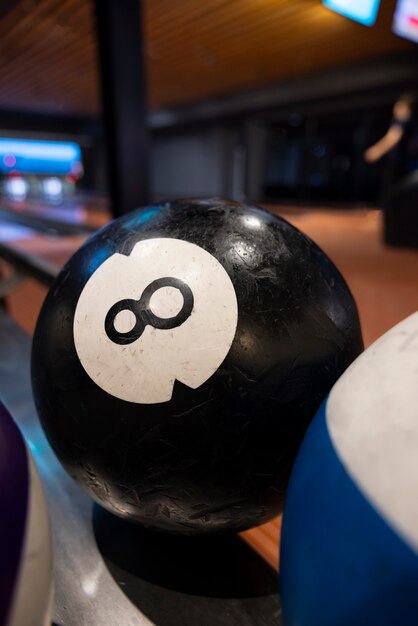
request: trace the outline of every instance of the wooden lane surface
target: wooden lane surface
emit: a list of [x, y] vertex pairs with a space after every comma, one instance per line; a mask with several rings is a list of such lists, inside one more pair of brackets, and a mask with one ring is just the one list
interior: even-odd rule
[[[336, 264], [346, 279], [358, 304], [366, 347], [392, 326], [418, 309], [418, 251], [388, 248], [383, 245], [381, 237], [381, 213], [377, 211], [361, 211], [351, 212], [324, 210], [299, 210], [269, 206], [270, 211], [278, 212], [318, 243]], [[32, 333], [46, 290], [29, 279], [9, 297], [10, 310], [14, 317], [28, 332]], [[40, 254], [61, 266], [83, 241], [80, 237], [54, 239], [37, 235], [32, 238], [17, 240], [13, 244], [25, 250]], [[258, 528], [247, 531], [241, 535], [274, 567], [278, 568], [278, 546], [281, 522], [279, 518]]]
[[18, 202], [2, 198], [0, 208], [9, 211], [15, 211], [20, 215], [26, 215], [55, 221], [68, 223], [72, 225], [83, 226], [95, 228], [99, 228], [109, 221], [110, 217], [109, 204], [108, 200], [103, 197], [90, 197], [81, 195], [77, 196], [66, 204], [61, 204], [54, 206], [53, 204], [47, 205], [38, 201], [28, 200]]
[[369, 345], [394, 325], [418, 309], [418, 250], [393, 248], [384, 245], [382, 239], [382, 213], [378, 211], [360, 211], [348, 213], [339, 211], [312, 211], [299, 214], [286, 213], [285, 217], [309, 236], [329, 255], [344, 276], [353, 294], [358, 306], [365, 344]]

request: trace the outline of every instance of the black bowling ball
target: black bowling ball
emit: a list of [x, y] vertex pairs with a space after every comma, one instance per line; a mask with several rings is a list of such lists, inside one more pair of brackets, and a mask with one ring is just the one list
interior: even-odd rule
[[70, 259], [48, 294], [37, 324], [33, 345], [32, 368], [34, 394], [41, 421], [51, 445], [68, 472], [105, 508], [148, 527], [176, 533], [193, 534], [242, 530], [267, 521], [280, 512], [289, 471], [308, 424], [331, 386], [363, 348], [356, 305], [345, 282], [327, 256], [310, 240], [284, 220], [259, 208], [216, 199], [205, 201], [189, 200], [156, 204], [119, 218], [98, 232]]

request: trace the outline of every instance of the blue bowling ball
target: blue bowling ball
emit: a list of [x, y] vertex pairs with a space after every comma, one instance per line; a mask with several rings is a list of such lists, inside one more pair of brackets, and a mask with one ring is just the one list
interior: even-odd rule
[[418, 624], [418, 312], [385, 334], [354, 361], [334, 386], [310, 425], [294, 465], [285, 501], [281, 547], [281, 593], [285, 626], [410, 626]]
[[19, 429], [4, 406], [0, 402], [0, 626], [43, 626], [51, 623], [52, 579], [52, 551], [49, 520], [41, 484], [33, 461]]

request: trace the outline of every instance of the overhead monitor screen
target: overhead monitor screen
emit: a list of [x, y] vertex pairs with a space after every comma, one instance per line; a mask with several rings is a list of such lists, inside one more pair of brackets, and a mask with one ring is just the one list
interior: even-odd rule
[[380, 0], [323, 0], [324, 5], [328, 8], [364, 25], [371, 26], [375, 23], [379, 6]]
[[418, 43], [418, 0], [398, 0], [393, 21], [393, 32], [402, 37]]
[[27, 173], [34, 174], [79, 175], [82, 169], [80, 148], [76, 143], [70, 142], [65, 142], [0, 138], [0, 172], [5, 173]]

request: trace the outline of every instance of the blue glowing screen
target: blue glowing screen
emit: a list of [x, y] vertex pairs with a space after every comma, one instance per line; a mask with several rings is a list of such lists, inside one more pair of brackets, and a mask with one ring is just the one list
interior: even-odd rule
[[371, 26], [375, 23], [379, 6], [380, 0], [323, 0], [324, 5], [328, 8], [364, 25]]
[[76, 143], [38, 140], [31, 140], [0, 138], [0, 173], [17, 172], [37, 174], [54, 174], [61, 175], [72, 174], [76, 175], [80, 173], [81, 169], [81, 152], [80, 148]]
[[418, 0], [398, 0], [393, 20], [393, 32], [400, 36], [412, 41], [418, 43]]

